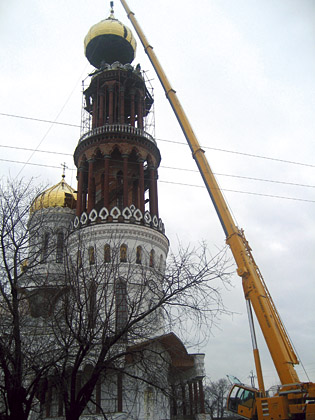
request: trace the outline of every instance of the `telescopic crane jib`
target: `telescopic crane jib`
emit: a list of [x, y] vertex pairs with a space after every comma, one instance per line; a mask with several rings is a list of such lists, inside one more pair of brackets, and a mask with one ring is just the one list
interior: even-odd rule
[[[315, 384], [310, 382], [302, 383], [299, 379], [294, 366], [299, 363], [287, 334], [258, 267], [255, 262], [250, 247], [242, 229], [237, 228], [208, 162], [204, 152], [200, 146], [187, 117], [156, 56], [152, 47], [145, 36], [133, 13], [129, 8], [125, 0], [120, 0], [155, 70], [187, 141], [216, 211], [225, 234], [227, 243], [230, 247], [237, 266], [237, 273], [241, 277], [249, 316], [259, 390], [236, 384], [232, 388], [228, 400], [228, 409], [244, 418], [261, 420], [288, 419], [296, 419], [315, 420]], [[280, 391], [273, 397], [266, 396], [252, 317], [252, 308], [253, 308], [266, 342], [281, 383]]]

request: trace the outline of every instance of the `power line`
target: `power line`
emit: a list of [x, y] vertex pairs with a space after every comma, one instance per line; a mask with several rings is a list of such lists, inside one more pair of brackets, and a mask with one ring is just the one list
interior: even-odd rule
[[[291, 186], [295, 186], [309, 188], [315, 188], [315, 185], [303, 184], [295, 183], [291, 182], [274, 180], [243, 176], [239, 175], [219, 173], [213, 173], [217, 176], [222, 176], [240, 179], [255, 181], [272, 183]], [[29, 148], [3, 145], [0, 145], [0, 147], [13, 149], [20, 150], [31, 151], [35, 151], [41, 153], [53, 154], [67, 156], [73, 156], [73, 154], [69, 153], [49, 151], [43, 150], [38, 150]], [[173, 167], [161, 165], [160, 168], [167, 169], [189, 172], [199, 173], [199, 171], [194, 169], [183, 168]]]
[[[265, 197], [290, 200], [297, 201], [315, 203], [315, 200], [311, 200], [292, 197], [281, 196], [268, 194], [259, 193], [246, 191], [234, 190], [222, 188], [221, 191], [238, 193]], [[12, 160], [0, 159], [0, 161], [8, 162], [13, 163], [18, 163], [26, 165], [31, 165], [44, 167], [56, 169], [60, 169], [60, 166], [56, 166], [34, 163], [24, 162]], [[164, 183], [168, 184], [184, 186], [192, 187], [205, 188], [205, 186], [203, 185], [196, 185], [192, 184], [182, 183], [171, 181], [167, 181], [159, 180], [160, 183]], [[71, 171], [75, 171], [75, 169], [71, 168], [68, 169]]]
[[[84, 67], [84, 69], [81, 73], [73, 88], [70, 93], [61, 107], [54, 120], [50, 125], [43, 137], [41, 139], [36, 148], [36, 150], [39, 148], [49, 133], [55, 123], [63, 111], [73, 94], [79, 81], [81, 78], [84, 71], [87, 66], [87, 63]], [[25, 167], [27, 165], [25, 163], [24, 165], [17, 175], [17, 177], [18, 177]], [[27, 164], [31, 159], [36, 151], [35, 150], [27, 160]]]
[[[269, 160], [284, 163], [297, 165], [315, 168], [315, 165], [299, 162], [282, 159], [269, 157], [267, 156], [252, 154], [225, 149], [218, 148], [207, 146], [201, 146], [201, 148], [206, 149], [218, 151], [226, 153], [238, 154], [239, 155], [256, 158]], [[159, 141], [177, 144], [187, 146], [187, 144], [182, 142], [172, 141], [174, 140], [158, 139], [158, 138], [155, 140]]]
[[[315, 165], [306, 163], [289, 160], [254, 154], [219, 148], [208, 146], [201, 146], [203, 149], [207, 149], [227, 153], [235, 154], [243, 156], [261, 159], [269, 160], [282, 163], [290, 164], [315, 168]], [[14, 114], [2, 113], [0, 111], [0, 115], [10, 117], [23, 119], [40, 122], [48, 123], [52, 124], [56, 124], [73, 127], [80, 127], [80, 125], [73, 124], [54, 121], [41, 119], [37, 118], [22, 116]], [[188, 146], [188, 143], [182, 142], [166, 139], [156, 138], [157, 141], [165, 142], [179, 145]]]
[[[8, 162], [12, 163], [16, 163], [20, 164], [36, 166], [45, 167], [49, 168], [60, 169], [60, 166], [56, 166], [43, 164], [27, 162], [18, 161], [14, 160], [0, 159], [0, 161]], [[71, 171], [76, 170], [74, 169], [70, 169]]]
[[53, 154], [67, 156], [73, 156], [73, 154], [72, 153], [58, 152], [53, 151], [41, 150], [29, 148], [22, 147], [16, 146], [0, 145], [0, 147], [4, 148], [8, 148], [12, 149], [30, 151], [35, 151], [41, 153]]
[[[237, 175], [220, 173], [215, 172], [214, 175], [219, 176], [223, 176], [241, 179], [257, 181], [264, 182], [275, 183], [285, 185], [295, 186], [311, 188], [315, 188], [315, 185], [303, 184], [295, 183], [291, 182], [281, 181], [266, 179]], [[184, 168], [180, 168], [164, 166], [162, 164], [161, 168], [191, 172], [199, 173], [199, 171], [197, 170]]]
[[59, 125], [74, 127], [76, 127], [80, 128], [80, 125], [67, 123], [54, 121], [52, 120], [48, 120], [30, 117], [22, 116], [13, 114], [3, 113], [0, 112], [0, 115], [5, 116], [22, 119], [34, 121], [47, 123]]
[[[221, 191], [230, 192], [234, 192], [244, 194], [261, 196], [266, 197], [283, 199], [290, 200], [298, 201], [315, 203], [315, 200], [302, 199], [298, 198], [282, 196], [267, 194], [252, 192], [246, 191], [234, 190], [222, 188]], [[166, 183], [184, 186], [197, 187], [202, 188], [206, 188], [205, 186], [201, 185], [197, 185], [182, 183], [175, 182], [171, 181], [167, 181], [159, 180], [160, 183]]]

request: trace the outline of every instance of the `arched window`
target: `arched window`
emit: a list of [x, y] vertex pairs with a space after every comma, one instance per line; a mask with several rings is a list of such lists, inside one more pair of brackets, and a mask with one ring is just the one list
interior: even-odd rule
[[79, 249], [77, 252], [77, 266], [78, 268], [82, 268], [82, 257], [81, 252]]
[[150, 254], [150, 260], [149, 265], [150, 267], [154, 267], [155, 265], [155, 253], [154, 249], [151, 249]]
[[126, 244], [122, 244], [120, 248], [120, 262], [127, 262], [127, 246]]
[[62, 231], [58, 231], [60, 232], [57, 232], [56, 251], [56, 263], [62, 263], [63, 261], [64, 243], [64, 236]]
[[111, 260], [111, 251], [110, 246], [109, 244], [105, 244], [104, 249], [104, 259], [105, 263], [109, 263]]
[[137, 246], [136, 253], [136, 263], [138, 264], [142, 264], [142, 248], [141, 246]]
[[94, 265], [95, 263], [95, 252], [94, 247], [90, 247], [88, 251], [89, 257], [89, 263], [90, 265]]
[[49, 237], [49, 233], [47, 232], [45, 232], [42, 238], [42, 242], [41, 257], [41, 262], [45, 262], [47, 260], [48, 254]]
[[163, 257], [161, 253], [159, 263], [159, 270], [162, 270], [163, 268]]
[[96, 285], [94, 281], [92, 281], [89, 287], [88, 294], [89, 299], [88, 300], [88, 320], [89, 328], [94, 328], [96, 324], [96, 297], [97, 289]]
[[116, 281], [115, 288], [115, 298], [116, 320], [116, 333], [122, 331], [126, 326], [128, 318], [127, 297], [127, 288], [126, 281], [120, 278]]

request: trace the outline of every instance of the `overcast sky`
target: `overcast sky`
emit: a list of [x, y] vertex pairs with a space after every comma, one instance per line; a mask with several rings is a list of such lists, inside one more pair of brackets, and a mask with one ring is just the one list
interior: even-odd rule
[[[315, 179], [314, 139], [315, 49], [315, 1], [308, 0], [128, 0], [129, 6], [136, 16], [179, 97], [223, 191], [238, 225], [243, 228], [276, 305], [311, 380], [315, 381], [315, 275]], [[65, 126], [0, 115], [1, 127], [0, 153], [1, 176], [36, 178], [39, 184], [52, 185], [61, 179], [61, 162], [67, 163], [66, 181], [76, 188], [75, 174], [72, 155], [80, 135], [82, 81], [92, 69], [83, 54], [83, 40], [90, 26], [107, 17], [109, 13], [109, 1], [93, 0], [34, 0], [27, 2], [12, 0], [0, 4], [0, 31], [2, 46], [0, 54], [1, 88], [0, 113], [67, 123], [74, 126]], [[171, 245], [175, 250], [179, 241], [194, 246], [205, 240], [213, 253], [224, 247], [225, 237], [187, 145], [155, 74], [138, 41], [138, 50], [134, 64], [140, 63], [154, 87], [156, 124], [155, 133], [162, 156], [159, 178], [159, 208]], [[230, 373], [246, 383], [254, 365], [244, 298], [240, 279], [235, 275], [232, 280], [233, 287], [224, 293], [224, 303], [235, 316], [222, 318], [218, 328], [214, 329], [206, 347], [188, 350], [206, 352], [206, 373], [213, 381]], [[264, 375], [267, 386], [278, 381], [261, 336], [259, 337]], [[115, 0], [115, 17], [131, 27], [120, 2]], [[35, 153], [17, 148], [36, 149], [55, 153]], [[302, 369], [297, 367], [301, 380], [307, 380]], [[28, 162], [25, 166], [11, 161]]]

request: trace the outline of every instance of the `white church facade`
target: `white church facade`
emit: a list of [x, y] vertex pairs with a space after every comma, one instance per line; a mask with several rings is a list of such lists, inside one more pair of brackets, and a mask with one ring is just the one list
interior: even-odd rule
[[[27, 298], [31, 317], [41, 324], [41, 333], [44, 334], [52, 329], [64, 352], [54, 366], [56, 375], [49, 374], [42, 382], [41, 390], [37, 397], [41, 408], [32, 417], [44, 419], [64, 419], [72, 401], [89, 397], [80, 418], [87, 420], [116, 419], [127, 420], [206, 419], [203, 382], [204, 374], [204, 354], [189, 354], [180, 339], [173, 333], [166, 330], [164, 315], [160, 305], [165, 287], [163, 281], [169, 247], [158, 205], [158, 170], [161, 158], [156, 141], [146, 130], [146, 119], [154, 103], [138, 64], [135, 68], [131, 63], [134, 57], [136, 42], [130, 30], [115, 18], [112, 11], [110, 17], [93, 26], [85, 39], [86, 56], [95, 69], [90, 75], [90, 83], [84, 92], [85, 102], [83, 112], [81, 136], [74, 152], [74, 161], [77, 168], [77, 186], [75, 191], [64, 179], [38, 196], [33, 202], [29, 223], [30, 244], [29, 259], [36, 258], [38, 262], [31, 271], [24, 272], [29, 281], [22, 291]], [[58, 321], [50, 319], [60, 309]], [[95, 383], [88, 379], [93, 377], [93, 372], [97, 374]], [[58, 306], [60, 301], [67, 302], [67, 306]]]

